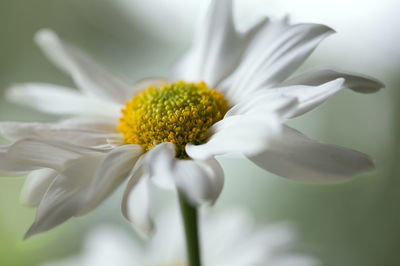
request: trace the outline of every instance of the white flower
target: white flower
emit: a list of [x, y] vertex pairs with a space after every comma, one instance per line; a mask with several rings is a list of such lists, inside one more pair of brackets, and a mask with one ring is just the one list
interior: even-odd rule
[[12, 141], [0, 147], [0, 175], [23, 175], [30, 172], [22, 198], [28, 205], [38, 205], [36, 219], [26, 236], [48, 230], [72, 217], [88, 213], [105, 199], [125, 180], [129, 179], [122, 203], [122, 211], [125, 217], [146, 231], [151, 231], [153, 226], [150, 218], [151, 200], [149, 185], [154, 183], [163, 187], [176, 187], [192, 204], [213, 203], [221, 192], [224, 181], [223, 171], [214, 156], [229, 154], [242, 154], [264, 169], [287, 178], [314, 183], [326, 183], [346, 180], [350, 177], [371, 170], [374, 166], [370, 157], [352, 150], [320, 143], [283, 124], [285, 120], [299, 116], [315, 108], [341, 89], [348, 88], [361, 93], [377, 92], [383, 85], [379, 81], [363, 75], [330, 68], [321, 68], [287, 79], [306, 59], [319, 43], [334, 32], [328, 27], [316, 24], [289, 24], [288, 20], [270, 21], [266, 18], [244, 32], [237, 31], [232, 16], [232, 0], [212, 1], [204, 22], [196, 33], [192, 46], [174, 68], [169, 79], [146, 79], [131, 87], [108, 72], [75, 47], [62, 41], [50, 30], [42, 30], [36, 36], [36, 41], [50, 59], [73, 78], [80, 91], [50, 84], [32, 83], [16, 85], [7, 92], [10, 99], [49, 113], [71, 116], [56, 123], [35, 123], [1, 122], [0, 132]]
[[[303, 254], [288, 251], [294, 243], [296, 235], [294, 230], [289, 224], [277, 224], [260, 227], [244, 212], [239, 210], [231, 210], [217, 215], [208, 213], [202, 217], [200, 224], [202, 235], [201, 248], [203, 265], [209, 266], [315, 266], [319, 264], [316, 260]], [[182, 266], [186, 265], [183, 230], [178, 211], [171, 211], [162, 215], [157, 221], [157, 231], [149, 243], [144, 247], [137, 243], [120, 229], [110, 226], [102, 226], [97, 228], [88, 235], [81, 254], [76, 256], [45, 264], [45, 266], [124, 266], [128, 265], [137, 266]]]

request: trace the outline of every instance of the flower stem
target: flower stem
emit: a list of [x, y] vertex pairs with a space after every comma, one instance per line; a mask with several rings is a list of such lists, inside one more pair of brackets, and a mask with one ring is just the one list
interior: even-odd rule
[[198, 228], [197, 209], [189, 204], [184, 195], [179, 192], [179, 199], [181, 212], [184, 226], [185, 230], [186, 242], [187, 250], [188, 266], [201, 266], [200, 254], [199, 239], [198, 232]]

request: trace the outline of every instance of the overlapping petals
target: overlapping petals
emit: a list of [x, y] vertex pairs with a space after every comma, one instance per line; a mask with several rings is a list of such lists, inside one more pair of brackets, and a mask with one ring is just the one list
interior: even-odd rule
[[213, 158], [202, 160], [190, 159], [192, 160], [180, 160], [175, 157], [175, 148], [173, 144], [169, 143], [162, 143], [148, 152], [146, 158], [149, 169], [149, 175], [152, 178], [162, 186], [167, 186], [172, 183], [184, 194], [191, 203], [195, 205], [203, 203], [214, 203], [222, 189], [224, 177], [223, 170], [217, 161]]
[[[381, 82], [365, 75], [332, 68], [320, 68], [288, 79], [307, 58], [320, 42], [334, 32], [329, 27], [317, 24], [290, 24], [287, 18], [274, 21], [264, 18], [244, 32], [240, 32], [233, 17], [233, 0], [213, 0], [204, 22], [197, 31], [191, 48], [176, 65], [170, 77], [145, 79], [132, 86], [128, 86], [76, 47], [63, 41], [51, 30], [42, 30], [36, 35], [35, 39], [46, 55], [75, 81], [78, 90], [49, 84], [37, 83], [18, 84], [11, 87], [7, 93], [9, 99], [42, 111], [64, 116], [59, 123], [0, 122], [0, 133], [11, 142], [0, 145], [0, 174], [6, 176], [29, 175], [22, 197], [24, 203], [38, 207], [35, 222], [26, 234], [28, 236], [48, 230], [72, 217], [88, 213], [108, 197], [120, 185], [128, 179], [121, 207], [124, 216], [148, 234], [153, 230], [151, 184], [155, 184], [163, 188], [176, 188], [193, 205], [214, 203], [220, 194], [224, 183], [224, 173], [215, 156], [231, 154], [243, 155], [264, 169], [290, 179], [315, 183], [338, 182], [373, 169], [374, 163], [367, 155], [340, 147], [319, 143], [284, 125], [287, 119], [294, 118], [314, 109], [336, 93], [345, 88], [362, 93], [373, 93], [384, 87]], [[149, 86], [159, 86], [170, 81], [183, 80], [189, 82], [205, 81], [207, 85], [221, 91], [229, 102], [230, 109], [223, 118], [209, 129], [207, 142], [197, 145], [188, 143], [185, 149], [188, 159], [176, 159], [175, 148], [172, 143], [162, 143], [145, 153], [141, 147], [124, 143], [122, 135], [116, 130], [122, 104]]]

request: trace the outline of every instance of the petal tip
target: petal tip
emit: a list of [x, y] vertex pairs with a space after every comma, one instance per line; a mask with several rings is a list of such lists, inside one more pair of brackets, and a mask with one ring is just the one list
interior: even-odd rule
[[364, 172], [368, 172], [376, 170], [376, 163], [374, 158], [368, 155], [366, 155], [366, 166]]
[[50, 29], [44, 28], [45, 29], [40, 29], [39, 31], [35, 33], [34, 38], [35, 42], [40, 46], [47, 42], [52, 42], [57, 39], [58, 39], [57, 35], [54, 31]]
[[21, 85], [17, 84], [14, 84], [5, 90], [4, 96], [7, 100], [12, 102], [16, 101], [16, 99], [20, 98], [22, 96], [21, 89]]
[[36, 234], [38, 234], [39, 233], [37, 229], [36, 223], [33, 223], [30, 227], [25, 234], [23, 238], [23, 241], [25, 241], [30, 238]]
[[145, 239], [149, 239], [154, 235], [155, 231], [155, 227], [153, 221], [149, 221], [148, 223], [143, 224], [133, 223], [131, 222], [134, 229], [141, 238]]
[[380, 89], [386, 88], [385, 82], [384, 84], [382, 81], [381, 81], [377, 79], [375, 79], [376, 84], [377, 86], [377, 90], [381, 90]]

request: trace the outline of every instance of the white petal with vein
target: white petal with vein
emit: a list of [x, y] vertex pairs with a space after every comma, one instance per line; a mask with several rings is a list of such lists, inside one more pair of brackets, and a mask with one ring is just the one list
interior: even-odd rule
[[58, 175], [45, 194], [38, 207], [36, 213], [35, 221], [26, 233], [25, 238], [27, 238], [35, 234], [47, 231], [64, 222], [75, 215], [83, 206], [87, 202], [85, 200], [87, 189], [92, 179], [94, 174], [104, 155], [98, 154], [99, 155], [86, 156], [73, 161], [67, 168]]
[[8, 154], [8, 150], [11, 145], [9, 144], [0, 144], [0, 176], [20, 176], [25, 175], [29, 172], [38, 168], [37, 166], [29, 164], [21, 164], [18, 158], [13, 157]]
[[93, 150], [78, 146], [71, 145], [66, 143], [35, 139], [23, 139], [18, 141], [17, 141], [10, 146], [5, 157], [8, 161], [13, 161], [21, 167], [21, 169], [32, 167], [37, 168], [51, 168], [60, 171], [64, 170], [68, 163], [73, 160], [80, 158], [84, 154], [89, 152], [96, 153], [94, 149]]
[[11, 87], [7, 92], [6, 97], [10, 100], [18, 103], [23, 104], [44, 112], [60, 115], [74, 115], [78, 114], [87, 115], [98, 115], [118, 118], [120, 114], [121, 105], [93, 98], [82, 94], [75, 90], [57, 85], [40, 83], [28, 83], [24, 84], [18, 84]]
[[86, 195], [87, 201], [84, 208], [79, 211], [78, 215], [83, 215], [95, 208], [105, 199], [128, 177], [140, 155], [144, 152], [140, 145], [124, 145], [119, 147], [115, 148], [108, 152], [98, 167], [92, 180], [91, 184], [88, 188]]
[[25, 122], [9, 122], [0, 122], [0, 135], [1, 135], [12, 140], [16, 140], [24, 138], [37, 138], [49, 140], [56, 140], [71, 143], [75, 145], [94, 146], [105, 145], [109, 143], [109, 140], [116, 139], [122, 136], [113, 129], [112, 133], [92, 127], [93, 125], [88, 122], [87, 126], [82, 125], [78, 127], [69, 122], [49, 123]]
[[223, 81], [222, 88], [229, 88], [226, 95], [230, 98], [238, 98], [261, 88], [270, 88], [280, 83], [287, 78], [303, 63], [322, 40], [334, 32], [332, 29], [326, 26], [317, 24], [300, 24], [290, 25], [286, 19], [279, 21], [265, 21], [263, 27], [259, 27], [259, 31], [255, 34], [254, 38], [250, 41], [238, 67], [227, 80]]
[[299, 132], [289, 127], [284, 127], [281, 137], [271, 144], [267, 151], [255, 156], [251, 156], [248, 158], [265, 170], [287, 178], [304, 182], [315, 183], [328, 183], [345, 181], [352, 177], [374, 169], [374, 164], [372, 160], [369, 156], [356, 151], [337, 146], [320, 143], [305, 136]]

